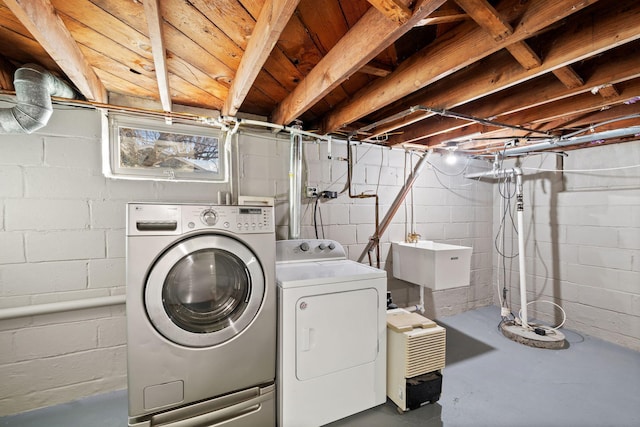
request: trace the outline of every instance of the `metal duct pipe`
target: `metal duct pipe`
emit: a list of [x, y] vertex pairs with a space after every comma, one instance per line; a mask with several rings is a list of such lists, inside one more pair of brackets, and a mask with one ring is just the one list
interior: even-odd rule
[[[291, 134], [289, 184], [289, 239], [300, 239], [300, 234], [301, 208], [302, 185], [302, 135], [295, 132]], [[294, 125], [293, 128], [298, 129], [302, 127], [299, 125]]]
[[53, 110], [51, 96], [63, 97], [71, 99], [75, 98], [75, 91], [65, 82], [54, 76], [42, 67], [36, 64], [28, 64], [16, 70], [14, 77], [14, 85], [18, 103], [15, 107], [0, 110], [0, 134], [16, 134], [31, 133], [45, 126], [48, 122]]
[[633, 126], [625, 128], [595, 133], [579, 137], [572, 137], [565, 139], [552, 139], [539, 143], [506, 149], [499, 154], [503, 156], [516, 156], [530, 152], [537, 151], [542, 151], [547, 149], [556, 148], [586, 143], [601, 140], [636, 135], [640, 134], [640, 126]]

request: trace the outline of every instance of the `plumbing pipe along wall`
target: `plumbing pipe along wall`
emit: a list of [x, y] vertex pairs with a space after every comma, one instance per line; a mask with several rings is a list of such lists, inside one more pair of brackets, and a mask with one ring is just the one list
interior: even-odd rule
[[468, 174], [464, 177], [470, 179], [483, 177], [500, 178], [511, 176], [515, 176], [516, 180], [516, 198], [518, 237], [518, 250], [520, 293], [521, 315], [522, 326], [528, 328], [527, 298], [526, 271], [524, 232], [524, 205], [522, 175], [522, 170], [518, 167], [513, 168], [497, 170]]

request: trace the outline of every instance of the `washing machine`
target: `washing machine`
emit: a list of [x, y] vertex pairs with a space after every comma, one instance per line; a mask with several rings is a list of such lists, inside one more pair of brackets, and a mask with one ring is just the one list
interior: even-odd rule
[[333, 240], [287, 240], [276, 242], [276, 279], [278, 286], [278, 426], [283, 427], [311, 427], [320, 426], [386, 402], [386, 272], [347, 259], [343, 246]]
[[275, 243], [273, 208], [264, 206], [225, 206], [177, 204], [130, 203], [127, 207], [127, 238], [126, 242], [128, 363], [129, 426], [143, 427], [162, 426], [204, 426], [247, 427], [275, 425], [276, 318]]

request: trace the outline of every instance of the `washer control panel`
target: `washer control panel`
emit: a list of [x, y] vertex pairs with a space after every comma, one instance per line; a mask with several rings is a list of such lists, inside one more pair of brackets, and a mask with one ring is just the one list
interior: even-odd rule
[[236, 233], [272, 233], [275, 229], [273, 217], [273, 207], [267, 206], [206, 205], [193, 205], [183, 204], [165, 205], [141, 203], [134, 204], [130, 203], [128, 207], [128, 235], [144, 234], [155, 235], [175, 235], [198, 230], [225, 230]]

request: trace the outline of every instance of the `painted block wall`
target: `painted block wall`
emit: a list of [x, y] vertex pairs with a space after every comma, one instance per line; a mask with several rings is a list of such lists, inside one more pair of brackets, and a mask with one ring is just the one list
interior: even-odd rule
[[[4, 308], [123, 294], [125, 289], [125, 204], [130, 201], [217, 201], [217, 190], [228, 191], [228, 185], [113, 180], [104, 178], [101, 171], [100, 115], [96, 110], [68, 107], [57, 107], [48, 125], [37, 133], [29, 135], [0, 135], [0, 308]], [[0, 416], [51, 405], [98, 393], [126, 388], [126, 323], [124, 305], [0, 321]], [[11, 102], [0, 103], [0, 108], [12, 107]]]
[[[217, 202], [217, 191], [229, 191], [228, 185], [116, 180], [104, 178], [101, 171], [100, 113], [84, 108], [56, 107], [50, 123], [35, 135], [0, 135], [0, 308], [121, 294], [125, 293], [125, 204], [130, 201], [187, 202]], [[0, 416], [20, 412], [126, 387], [126, 320], [123, 306], [109, 307], [0, 321]], [[416, 230], [424, 239], [473, 246], [471, 286], [446, 291], [426, 292], [426, 315], [435, 318], [491, 304], [491, 250], [490, 237], [493, 197], [491, 184], [464, 181], [460, 176], [435, 175], [434, 169], [424, 169], [413, 194]], [[346, 175], [346, 144], [335, 143], [330, 161], [326, 144], [304, 143], [304, 184], [339, 192], [338, 198], [319, 202], [326, 237], [337, 240], [347, 247], [350, 259], [358, 259], [374, 228], [373, 201], [349, 199], [344, 190]], [[289, 138], [278, 140], [268, 131], [258, 137], [247, 134], [239, 135], [233, 183], [239, 194], [275, 197], [277, 238], [284, 239], [288, 235]], [[382, 218], [404, 182], [405, 157], [404, 152], [362, 145], [355, 148], [354, 192], [379, 192]], [[418, 287], [392, 278], [390, 242], [405, 239], [405, 211], [403, 207], [382, 240], [381, 266], [387, 270], [394, 299], [401, 306], [419, 303]], [[315, 237], [312, 220], [313, 202], [303, 201], [302, 238]], [[461, 165], [442, 171], [449, 174], [461, 171]], [[439, 157], [434, 156], [434, 165], [444, 169]], [[12, 106], [10, 102], [0, 102], [0, 109]]]
[[[527, 301], [548, 300], [561, 305], [566, 312], [566, 328], [596, 337], [640, 351], [640, 166], [640, 141], [570, 151], [564, 160], [564, 174], [537, 170], [556, 170], [556, 155], [533, 156], [525, 159], [522, 165], [524, 172]], [[517, 313], [520, 303], [518, 261], [507, 261], [507, 281], [510, 291], [510, 298]], [[558, 310], [546, 302], [529, 305], [530, 316], [557, 324], [562, 320]], [[494, 208], [494, 233], [499, 222], [499, 196], [495, 188], [496, 204]], [[502, 281], [501, 261], [496, 257], [493, 261]], [[507, 244], [506, 253], [513, 253]], [[516, 245], [515, 235], [510, 244]], [[616, 170], [602, 169], [623, 168]]]
[[[433, 319], [492, 304], [492, 246], [491, 238], [493, 197], [491, 184], [466, 180], [460, 174], [467, 164], [450, 166], [443, 164], [441, 155], [433, 155], [432, 160], [433, 166], [427, 164], [416, 183], [413, 198], [415, 230], [423, 239], [473, 247], [470, 286], [446, 290], [433, 291], [425, 289], [425, 315]], [[373, 198], [351, 199], [345, 186], [347, 181], [347, 147], [344, 141], [333, 141], [330, 156], [327, 143], [305, 143], [303, 147], [303, 187], [312, 186], [321, 191], [335, 191], [339, 196], [335, 199], [320, 199], [317, 220], [324, 223], [323, 229], [319, 229], [319, 236], [339, 241], [346, 249], [350, 259], [359, 260], [375, 228], [375, 203]], [[254, 136], [245, 136], [240, 138], [240, 194], [253, 195], [269, 195], [276, 198], [277, 239], [288, 238], [289, 139], [278, 141]], [[363, 144], [352, 148], [355, 161], [352, 177], [354, 194], [379, 194], [379, 215], [380, 221], [385, 216], [405, 181], [405, 151]], [[419, 287], [393, 277], [391, 242], [404, 240], [411, 227], [411, 204], [409, 195], [406, 204], [399, 209], [393, 221], [381, 240], [381, 268], [386, 270], [388, 275], [388, 287], [395, 303], [402, 307], [419, 304]], [[313, 218], [315, 199], [304, 198], [302, 205], [301, 238], [316, 238]], [[407, 177], [419, 159], [416, 154], [407, 160]], [[364, 256], [362, 262], [368, 263], [368, 257]]]

